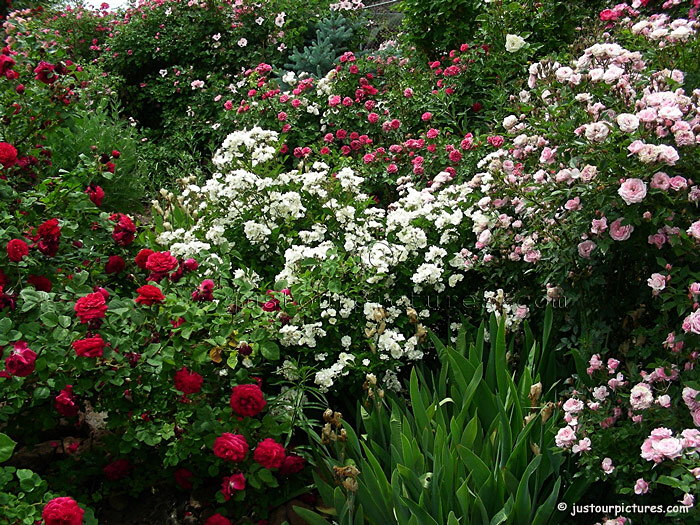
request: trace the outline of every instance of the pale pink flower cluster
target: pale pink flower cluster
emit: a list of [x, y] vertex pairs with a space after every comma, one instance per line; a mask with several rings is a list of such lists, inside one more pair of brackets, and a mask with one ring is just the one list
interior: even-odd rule
[[633, 25], [631, 29], [633, 33], [645, 36], [649, 40], [658, 42], [659, 47], [665, 47], [665, 46], [688, 41], [692, 36], [696, 34], [698, 25], [697, 22], [691, 21], [684, 19], [676, 19], [672, 21], [668, 15], [662, 14], [655, 14], [647, 19], [639, 21]]
[[672, 430], [662, 427], [652, 430], [650, 436], [642, 443], [640, 456], [648, 461], [652, 461], [657, 464], [667, 460], [673, 460], [679, 458], [685, 454], [692, 454], [700, 451], [700, 431], [696, 429], [686, 429], [681, 432], [679, 437], [675, 437]]

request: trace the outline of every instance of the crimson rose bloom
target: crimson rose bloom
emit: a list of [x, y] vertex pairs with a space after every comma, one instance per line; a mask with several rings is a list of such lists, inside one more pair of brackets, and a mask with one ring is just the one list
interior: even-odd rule
[[[232, 523], [229, 519], [218, 513], [208, 518], [204, 524], [205, 525], [232, 525]], [[223, 479], [229, 479], [228, 477]]]
[[91, 184], [86, 187], [85, 192], [93, 204], [98, 207], [102, 205], [103, 200], [105, 196], [104, 190], [98, 185]]
[[82, 357], [102, 357], [104, 348], [106, 343], [99, 334], [93, 337], [77, 340], [72, 343], [72, 346], [77, 356]]
[[80, 319], [81, 323], [87, 323], [91, 320], [104, 318], [108, 307], [104, 296], [101, 293], [95, 292], [78, 299], [74, 307], [76, 314]]
[[102, 469], [107, 479], [114, 481], [122, 479], [128, 476], [130, 471], [132, 467], [127, 459], [120, 459], [112, 462], [107, 465]]
[[58, 251], [61, 234], [61, 230], [58, 219], [54, 218], [44, 222], [39, 226], [38, 231], [39, 240], [36, 246], [41, 253], [50, 257], [55, 256]]
[[19, 239], [11, 239], [7, 244], [6, 248], [9, 259], [14, 262], [20, 262], [29, 252], [29, 248], [27, 244], [23, 240]]
[[186, 490], [192, 490], [193, 486], [191, 479], [194, 474], [186, 468], [178, 468], [174, 473], [175, 482], [182, 488]]
[[113, 255], [109, 257], [108, 261], [105, 265], [105, 272], [108, 274], [116, 274], [120, 273], [124, 270], [126, 265], [124, 260], [121, 256]]
[[135, 262], [138, 267], [144, 270], [146, 269], [146, 264], [148, 259], [151, 254], [156, 253], [152, 250], [148, 249], [141, 249], [135, 258]]
[[5, 365], [6, 371], [15, 376], [20, 377], [25, 377], [31, 374], [35, 368], [35, 363], [37, 356], [35, 352], [28, 348], [27, 343], [23, 341], [20, 341], [14, 344], [14, 349], [5, 361]]
[[83, 521], [84, 510], [78, 506], [78, 503], [70, 497], [59, 497], [53, 499], [46, 504], [42, 513], [42, 517], [46, 525], [82, 525]]
[[232, 476], [223, 478], [222, 488], [222, 492], [226, 501], [228, 501], [237, 491], [241, 491], [245, 489], [246, 484], [246, 480], [242, 472], [237, 474], [233, 474]]
[[246, 385], [239, 385], [233, 388], [230, 400], [230, 404], [235, 414], [244, 417], [253, 417], [260, 413], [266, 405], [266, 401], [260, 388], [257, 384], [248, 384]]
[[56, 66], [44, 61], [40, 61], [36, 68], [34, 70], [35, 75], [35, 79], [46, 84], [52, 84], [56, 81], [57, 77], [55, 73]]
[[176, 390], [183, 392], [184, 395], [198, 393], [201, 389], [203, 382], [203, 377], [198, 373], [189, 371], [186, 367], [184, 367], [175, 373], [174, 382]]
[[304, 469], [305, 463], [305, 459], [302, 457], [294, 454], [290, 454], [285, 457], [282, 464], [279, 468], [280, 474], [284, 475], [288, 475], [295, 474], [299, 472]]
[[27, 282], [35, 287], [35, 289], [39, 291], [50, 292], [52, 289], [52, 282], [47, 278], [43, 276], [33, 275], [29, 275]]
[[258, 444], [253, 454], [253, 459], [258, 463], [267, 469], [278, 468], [283, 464], [285, 457], [285, 451], [284, 446], [274, 441], [272, 438], [266, 438]]
[[79, 408], [75, 401], [75, 397], [72, 390], [72, 385], [66, 385], [66, 387], [54, 398], [56, 411], [64, 417], [72, 417], [78, 414]]
[[138, 304], [143, 304], [147, 306], [150, 306], [154, 304], [161, 303], [165, 300], [165, 297], [159, 288], [155, 286], [151, 285], [144, 285], [136, 290], [139, 295], [134, 301]]
[[17, 161], [18, 153], [16, 149], [13, 145], [6, 142], [0, 142], [0, 164], [6, 168], [13, 166]]
[[149, 255], [145, 265], [146, 269], [152, 271], [152, 272], [161, 274], [169, 272], [173, 270], [178, 266], [178, 260], [167, 251], [165, 252], [155, 252]]
[[213, 446], [214, 454], [218, 457], [229, 461], [238, 462], [243, 461], [249, 450], [249, 446], [244, 436], [240, 435], [235, 435], [231, 433], [224, 433], [216, 439]]
[[136, 227], [129, 216], [119, 213], [111, 215], [108, 219], [116, 223], [113, 229], [112, 237], [118, 246], [128, 246], [135, 238]]

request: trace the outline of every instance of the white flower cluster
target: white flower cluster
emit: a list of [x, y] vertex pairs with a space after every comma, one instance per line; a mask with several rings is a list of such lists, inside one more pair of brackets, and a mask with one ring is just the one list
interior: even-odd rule
[[273, 159], [276, 153], [276, 147], [279, 137], [277, 132], [269, 130], [265, 130], [257, 126], [249, 130], [236, 131], [228, 135], [224, 141], [221, 147], [216, 153], [212, 160], [215, 166], [219, 168], [236, 166], [240, 164], [241, 159], [250, 159], [253, 166], [266, 162]]

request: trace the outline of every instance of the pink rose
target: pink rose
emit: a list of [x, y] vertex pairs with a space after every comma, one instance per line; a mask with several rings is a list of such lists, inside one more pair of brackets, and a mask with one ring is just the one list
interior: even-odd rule
[[576, 453], [580, 453], [590, 451], [591, 449], [591, 442], [590, 438], [583, 438], [585, 439], [580, 440], [577, 444], [572, 447], [572, 452]]
[[593, 219], [591, 225], [591, 233], [596, 234], [601, 233], [606, 230], [608, 226], [606, 217], [602, 217], [601, 219]]
[[631, 233], [634, 231], [634, 227], [631, 225], [622, 225], [623, 218], [617, 218], [610, 226], [610, 235], [613, 240], [618, 241], [624, 241], [630, 238]]
[[647, 493], [649, 489], [649, 485], [648, 484], [643, 478], [639, 478], [636, 482], [634, 488], [634, 492], [639, 495]]
[[563, 448], [567, 448], [573, 445], [577, 440], [574, 430], [568, 425], [560, 429], [555, 437], [555, 442], [557, 447]]
[[640, 179], [634, 178], [626, 179], [622, 184], [618, 191], [618, 193], [626, 203], [628, 205], [629, 205], [641, 202], [645, 197], [647, 193], [647, 184]]
[[658, 172], [652, 176], [652, 180], [650, 184], [652, 188], [658, 189], [666, 191], [670, 186], [670, 177], [666, 173], [662, 172]]
[[601, 464], [601, 466], [603, 470], [606, 474], [608, 474], [612, 473], [615, 469], [615, 468], [612, 464], [612, 460], [609, 458], [604, 458], [604, 459]]
[[693, 312], [685, 318], [682, 324], [682, 328], [685, 333], [692, 333], [700, 335], [700, 310], [695, 310], [697, 311]]
[[589, 259], [593, 250], [597, 247], [595, 243], [591, 240], [587, 240], [582, 242], [578, 245], [578, 252], [580, 257], [584, 258]]
[[680, 440], [676, 438], [670, 437], [655, 441], [652, 444], [652, 448], [657, 452], [666, 458], [671, 459], [675, 459], [681, 456], [683, 448]]
[[687, 179], [681, 176], [673, 176], [669, 181], [669, 187], [675, 191], [679, 191], [684, 189], [688, 187]]
[[700, 220], [693, 223], [692, 223], [686, 232], [688, 235], [698, 241], [700, 241]]
[[649, 279], [647, 280], [648, 286], [652, 288], [652, 294], [656, 296], [661, 291], [665, 289], [666, 285], [666, 277], [659, 273], [653, 273]]

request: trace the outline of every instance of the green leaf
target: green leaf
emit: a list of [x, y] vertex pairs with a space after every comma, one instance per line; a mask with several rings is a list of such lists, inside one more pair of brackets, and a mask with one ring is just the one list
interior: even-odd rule
[[0, 334], [4, 334], [8, 332], [12, 326], [12, 321], [10, 318], [6, 317], [2, 319], [0, 319]]
[[304, 521], [310, 525], [329, 525], [329, 522], [321, 517], [321, 516], [310, 510], [297, 506], [293, 506], [293, 509]]
[[265, 341], [260, 344], [260, 350], [263, 357], [268, 360], [274, 361], [280, 359], [280, 351], [279, 347], [275, 342], [271, 341]]
[[0, 433], [0, 462], [6, 461], [10, 459], [15, 448], [16, 444], [10, 437], [3, 433]]

